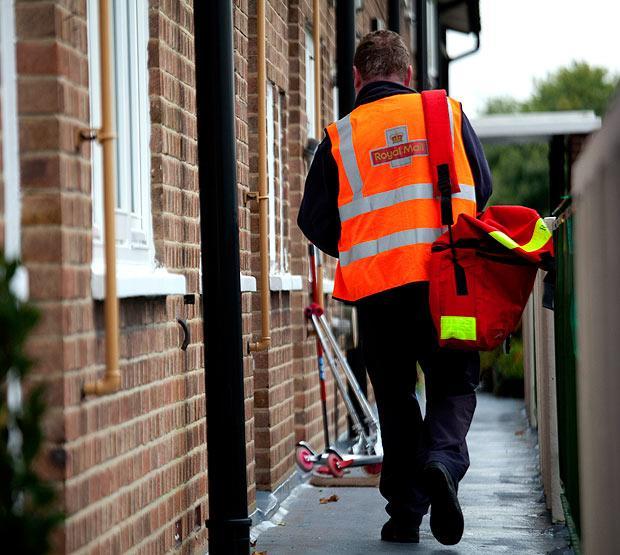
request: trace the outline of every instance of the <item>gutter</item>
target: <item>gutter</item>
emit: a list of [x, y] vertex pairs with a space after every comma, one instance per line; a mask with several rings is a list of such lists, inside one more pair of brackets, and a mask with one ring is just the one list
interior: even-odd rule
[[209, 512], [206, 524], [209, 530], [209, 552], [215, 555], [247, 555], [250, 550], [250, 521], [248, 517], [247, 494], [243, 350], [242, 337], [237, 180], [233, 46], [233, 3], [229, 1], [207, 2], [194, 2], [194, 28], [199, 187], [201, 243], [203, 339], [204, 343]]

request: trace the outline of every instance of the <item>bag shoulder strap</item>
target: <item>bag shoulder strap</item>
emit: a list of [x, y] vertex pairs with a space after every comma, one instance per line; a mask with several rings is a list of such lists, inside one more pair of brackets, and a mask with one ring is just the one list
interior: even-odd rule
[[458, 261], [452, 231], [454, 221], [452, 205], [452, 194], [460, 191], [454, 158], [452, 127], [446, 90], [430, 90], [421, 92], [428, 147], [435, 191], [441, 198], [441, 224], [448, 227], [450, 246], [455, 277], [456, 293], [460, 296], [468, 294], [468, 289], [465, 271]]
[[433, 171], [433, 182], [437, 196], [441, 196], [442, 225], [452, 225], [454, 221], [452, 212], [451, 195], [460, 191], [454, 158], [451, 118], [449, 112], [447, 94], [445, 90], [429, 90], [421, 93], [430, 161]]

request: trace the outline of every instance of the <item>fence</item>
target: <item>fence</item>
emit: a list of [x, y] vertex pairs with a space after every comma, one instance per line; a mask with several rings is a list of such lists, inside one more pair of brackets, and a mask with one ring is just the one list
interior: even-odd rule
[[602, 130], [592, 138], [573, 166], [567, 168], [572, 186], [571, 195], [566, 187], [552, 223], [556, 251], [557, 273], [554, 312], [542, 308], [542, 274], [538, 279], [524, 315], [524, 348], [526, 405], [530, 423], [538, 429], [542, 478], [548, 505], [556, 522], [566, 517], [585, 554], [605, 555], [617, 552], [617, 526], [620, 507], [620, 359], [614, 348], [620, 343], [620, 248], [616, 228], [620, 203], [620, 104], [609, 115]]
[[582, 544], [585, 554], [601, 555], [618, 553], [618, 528], [620, 509], [620, 360], [616, 347], [620, 346], [620, 250], [617, 227], [620, 198], [620, 102], [608, 115], [603, 128], [589, 143], [575, 166], [572, 192], [574, 229], [576, 320], [578, 324], [576, 332], [577, 346], [577, 377], [579, 440]]

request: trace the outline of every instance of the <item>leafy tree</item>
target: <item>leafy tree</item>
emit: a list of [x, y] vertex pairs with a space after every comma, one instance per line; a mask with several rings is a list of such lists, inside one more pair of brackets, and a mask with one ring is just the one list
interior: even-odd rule
[[[570, 66], [558, 69], [546, 78], [535, 82], [534, 91], [530, 99], [522, 102], [510, 97], [497, 97], [488, 100], [484, 114], [492, 114], [543, 111], [574, 110], [594, 110], [597, 115], [603, 115], [608, 104], [619, 82], [618, 77], [612, 76], [605, 68], [589, 66], [586, 62], [573, 62]], [[549, 215], [548, 196], [548, 145], [544, 142], [523, 144], [505, 145], [485, 144], [485, 151], [492, 171], [494, 183], [494, 193], [491, 199], [491, 204], [517, 204], [532, 207], [543, 215]]]
[[38, 313], [29, 305], [20, 301], [11, 290], [10, 283], [18, 267], [15, 262], [7, 262], [0, 251], [0, 487], [0, 535], [12, 552], [27, 555], [38, 555], [49, 552], [51, 531], [62, 521], [62, 515], [54, 509], [54, 490], [51, 484], [41, 479], [33, 469], [43, 441], [41, 421], [45, 409], [43, 385], [30, 387], [28, 395], [22, 396], [21, 384], [33, 365], [23, 350], [28, 335], [38, 321]]
[[549, 215], [548, 188], [548, 145], [544, 143], [526, 143], [528, 144], [505, 145], [485, 145], [485, 151], [493, 176], [494, 191], [490, 203], [496, 205], [512, 204], [526, 206], [534, 209], [544, 216]]
[[591, 66], [584, 62], [578, 62], [574, 61], [570, 66], [559, 69], [545, 79], [535, 82], [535, 89], [531, 99], [525, 103], [524, 109], [528, 111], [586, 110], [593, 110], [599, 117], [604, 114], [619, 82], [618, 77], [610, 74], [608, 70], [602, 67]]

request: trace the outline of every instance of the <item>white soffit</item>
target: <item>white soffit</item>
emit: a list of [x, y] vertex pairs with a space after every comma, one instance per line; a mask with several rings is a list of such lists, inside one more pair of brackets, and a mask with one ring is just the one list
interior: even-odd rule
[[471, 122], [474, 129], [480, 139], [486, 142], [507, 143], [538, 142], [546, 141], [555, 135], [588, 134], [599, 129], [601, 125], [601, 119], [592, 111], [575, 111], [539, 112], [508, 114], [496, 114], [479, 117]]

